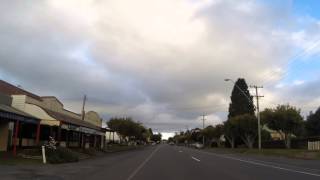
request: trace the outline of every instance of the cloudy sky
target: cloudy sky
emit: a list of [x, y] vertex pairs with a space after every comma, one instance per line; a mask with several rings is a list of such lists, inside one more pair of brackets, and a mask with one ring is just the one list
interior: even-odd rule
[[130, 0], [34, 0], [26, 1], [2, 0], [0, 6], [0, 78], [39, 95], [54, 95], [62, 101], [67, 109], [80, 113], [81, 99], [85, 93], [88, 97], [87, 110], [96, 110], [106, 120], [113, 116], [130, 116], [156, 131], [169, 132], [201, 126], [200, 114], [207, 114], [207, 125], [216, 124], [225, 120], [232, 84], [222, 81], [227, 77], [235, 80], [239, 77], [245, 78], [248, 84], [264, 85], [261, 92], [265, 97], [261, 102], [263, 107], [272, 107], [280, 103], [289, 103], [302, 109], [304, 114], [320, 106], [320, 8], [320, 2], [316, 0], [297, 1], [293, 0]]

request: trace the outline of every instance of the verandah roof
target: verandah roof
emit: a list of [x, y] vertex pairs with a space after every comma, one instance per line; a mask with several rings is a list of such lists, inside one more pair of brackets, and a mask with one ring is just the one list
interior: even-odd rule
[[14, 121], [17, 120], [23, 122], [38, 124], [40, 120], [39, 119], [32, 116], [26, 113], [12, 107], [7, 105], [1, 104], [0, 105], [0, 120], [5, 119]]

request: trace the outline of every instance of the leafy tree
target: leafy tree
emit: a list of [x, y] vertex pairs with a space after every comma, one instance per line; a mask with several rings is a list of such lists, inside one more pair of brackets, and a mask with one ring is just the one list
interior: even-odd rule
[[148, 130], [150, 137], [153, 135], [153, 132], [151, 128], [148, 129]]
[[300, 110], [299, 110], [292, 106], [288, 105], [279, 105], [274, 109], [267, 109], [262, 112], [261, 111], [261, 116], [263, 123], [265, 123], [269, 128], [274, 130], [278, 132], [282, 137], [284, 140], [286, 148], [291, 148], [291, 139], [293, 135], [299, 135], [303, 126], [303, 119], [301, 115], [300, 114]]
[[169, 144], [171, 142], [175, 142], [173, 137], [169, 137], [168, 140]]
[[127, 138], [137, 140], [141, 140], [146, 141], [147, 134], [147, 130], [142, 124], [135, 122], [130, 118], [111, 118], [107, 123], [108, 127], [113, 130], [117, 132], [120, 135], [121, 139], [125, 139]]
[[207, 139], [210, 139], [208, 140], [213, 141], [217, 143], [218, 147], [222, 146], [221, 145], [221, 141], [220, 138], [223, 134], [223, 125], [221, 124], [216, 125], [215, 127], [211, 126], [206, 127], [203, 131], [203, 133]]
[[153, 134], [151, 138], [152, 141], [156, 142], [161, 141], [162, 137], [162, 134], [160, 133], [156, 134]]
[[254, 115], [254, 107], [253, 103], [252, 98], [248, 89], [248, 87], [245, 81], [245, 79], [239, 78], [236, 82], [234, 87], [233, 88], [231, 98], [231, 102], [229, 106], [229, 110], [228, 119], [236, 116], [246, 114], [250, 114]]
[[213, 136], [215, 129], [214, 127], [210, 125], [211, 126], [208, 126], [204, 129], [201, 131], [201, 134], [206, 137], [206, 141], [208, 142], [209, 141], [213, 141]]
[[261, 129], [261, 137], [262, 141], [268, 141], [272, 140], [272, 138], [270, 132], [264, 129]]
[[241, 115], [233, 117], [230, 119], [230, 123], [236, 128], [236, 132], [238, 132], [238, 134], [243, 142], [245, 143], [248, 148], [252, 149], [257, 136], [257, 129], [258, 125], [257, 124], [257, 120], [255, 116], [253, 115], [247, 114], [243, 114], [245, 115]]
[[320, 109], [319, 107], [315, 113], [313, 113], [311, 112], [309, 116], [308, 115], [307, 120], [305, 124], [306, 132], [308, 136], [319, 136], [320, 134]]
[[217, 143], [218, 147], [221, 147], [221, 139], [220, 139], [224, 132], [224, 126], [223, 124], [219, 124], [215, 126], [215, 130], [213, 136], [213, 137]]
[[235, 148], [235, 144], [238, 132], [238, 130], [236, 126], [229, 120], [228, 120], [224, 122], [224, 135], [226, 139], [227, 139], [231, 146], [231, 148]]

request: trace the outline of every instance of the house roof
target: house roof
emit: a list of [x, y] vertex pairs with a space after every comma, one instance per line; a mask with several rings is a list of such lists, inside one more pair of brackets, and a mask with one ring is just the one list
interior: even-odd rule
[[40, 101], [42, 101], [41, 97], [27, 91], [13, 85], [9, 83], [2, 80], [0, 80], [0, 92], [4, 93], [2, 94], [11, 95], [25, 95], [31, 97]]
[[61, 113], [53, 111], [47, 109], [43, 109], [44, 111], [57, 120], [67, 123], [72, 124], [89, 128], [97, 130], [101, 130], [101, 127], [99, 127], [85, 121], [71, 117]]

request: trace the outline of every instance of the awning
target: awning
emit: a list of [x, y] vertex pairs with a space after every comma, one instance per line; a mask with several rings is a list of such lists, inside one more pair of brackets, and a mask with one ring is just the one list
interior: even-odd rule
[[36, 124], [38, 124], [40, 120], [39, 119], [32, 116], [26, 113], [12, 107], [7, 105], [1, 104], [0, 105], [0, 119], [6, 119], [11, 121], [15, 121], [17, 120], [23, 122], [31, 123]]

